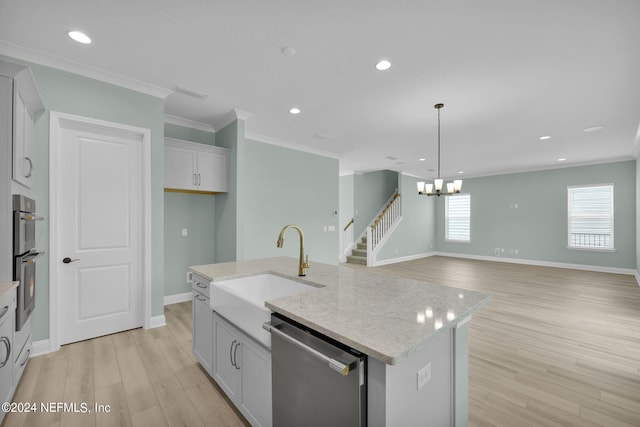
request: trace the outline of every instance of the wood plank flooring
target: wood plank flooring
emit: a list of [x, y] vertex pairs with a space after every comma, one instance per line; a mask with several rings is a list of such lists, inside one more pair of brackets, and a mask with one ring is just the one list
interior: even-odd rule
[[[492, 302], [478, 311], [470, 323], [470, 396], [469, 425], [473, 427], [500, 426], [572, 426], [589, 427], [640, 426], [640, 289], [633, 276], [440, 257], [423, 259], [374, 268], [379, 272], [493, 294]], [[94, 402], [112, 405], [110, 414], [78, 414], [68, 413], [8, 414], [2, 426], [241, 426], [247, 424], [195, 361], [191, 353], [191, 302], [166, 306], [167, 326], [146, 331], [138, 329], [65, 346], [55, 353], [32, 358], [14, 398], [15, 402]]]
[[470, 398], [469, 425], [474, 427], [497, 426], [542, 426], [619, 427], [640, 426], [640, 289], [633, 276], [442, 257], [433, 257], [375, 268], [379, 272], [493, 294], [493, 301], [474, 314], [470, 326]]
[[[32, 358], [29, 363], [14, 397], [14, 402], [35, 402], [38, 406], [38, 413], [9, 413], [5, 418], [1, 427], [52, 427], [73, 426], [92, 427], [129, 426], [133, 427], [194, 426], [236, 427], [249, 425], [197, 363], [191, 351], [191, 301], [164, 307], [167, 326], [149, 330], [138, 329], [62, 346], [58, 352]], [[110, 413], [78, 413], [68, 412], [42, 413], [39, 406], [41, 402], [87, 403], [93, 411], [95, 403], [110, 406]]]

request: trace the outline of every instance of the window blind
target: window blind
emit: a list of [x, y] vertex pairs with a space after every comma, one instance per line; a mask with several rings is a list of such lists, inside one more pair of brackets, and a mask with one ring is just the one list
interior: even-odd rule
[[445, 197], [445, 216], [446, 240], [466, 241], [470, 241], [470, 194], [458, 194]]
[[568, 246], [576, 248], [613, 249], [613, 234], [614, 208], [613, 201], [614, 189], [613, 185], [600, 185], [585, 187], [568, 187]]

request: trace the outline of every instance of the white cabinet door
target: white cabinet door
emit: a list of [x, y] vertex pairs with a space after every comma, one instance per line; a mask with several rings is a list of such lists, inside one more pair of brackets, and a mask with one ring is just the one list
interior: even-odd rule
[[244, 339], [242, 343], [241, 388], [241, 410], [253, 426], [271, 427], [272, 423], [272, 400], [271, 377], [271, 355], [268, 350], [250, 339]]
[[195, 190], [197, 187], [197, 153], [193, 150], [172, 145], [165, 144], [165, 182], [164, 187], [171, 189], [180, 189]]
[[214, 347], [215, 357], [214, 355], [213, 377], [232, 401], [237, 402], [239, 393], [240, 381], [239, 366], [242, 366], [237, 362], [241, 354], [240, 342], [238, 338], [234, 327], [214, 312], [214, 336], [215, 342]]
[[14, 129], [13, 152], [13, 179], [28, 188], [31, 188], [32, 183], [33, 163], [34, 124], [32, 116], [20, 92], [16, 91], [14, 99]]
[[213, 312], [210, 306], [208, 298], [199, 292], [193, 291], [193, 303], [192, 307], [193, 311], [193, 352], [207, 372], [212, 376], [213, 326]]
[[227, 192], [227, 162], [228, 156], [222, 153], [205, 151], [198, 151], [198, 189], [202, 191], [219, 192]]
[[172, 190], [181, 190], [189, 192], [218, 193], [228, 191], [227, 176], [229, 149], [174, 139], [165, 138], [165, 189]]
[[240, 411], [253, 426], [272, 427], [271, 357], [269, 350], [259, 344], [216, 313], [214, 313], [214, 358], [213, 377]]

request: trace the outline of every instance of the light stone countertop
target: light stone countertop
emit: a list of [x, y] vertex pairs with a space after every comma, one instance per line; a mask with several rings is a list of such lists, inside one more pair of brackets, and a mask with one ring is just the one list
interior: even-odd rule
[[298, 260], [287, 257], [276, 257], [263, 259], [194, 266], [190, 267], [192, 271], [214, 282], [266, 273], [272, 273], [318, 287], [319, 288], [291, 296], [273, 299], [266, 302], [266, 307], [383, 362], [391, 365], [399, 363], [411, 353], [422, 347], [434, 336], [455, 326], [491, 300], [491, 295], [466, 290], [397, 277], [376, 272], [312, 262], [306, 277], [297, 277]]
[[11, 281], [13, 282], [0, 282], [0, 298], [1, 298], [6, 294], [19, 285], [19, 282], [15, 281]]

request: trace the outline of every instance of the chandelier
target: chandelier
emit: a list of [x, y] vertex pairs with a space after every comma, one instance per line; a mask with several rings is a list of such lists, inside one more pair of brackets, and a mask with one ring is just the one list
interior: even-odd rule
[[462, 180], [459, 179], [449, 183], [447, 183], [447, 192], [442, 192], [443, 180], [440, 175], [440, 122], [440, 111], [445, 105], [441, 103], [439, 103], [434, 106], [438, 111], [438, 148], [437, 171], [437, 177], [433, 183], [417, 182], [417, 187], [419, 195], [436, 196], [453, 194], [461, 192]]

